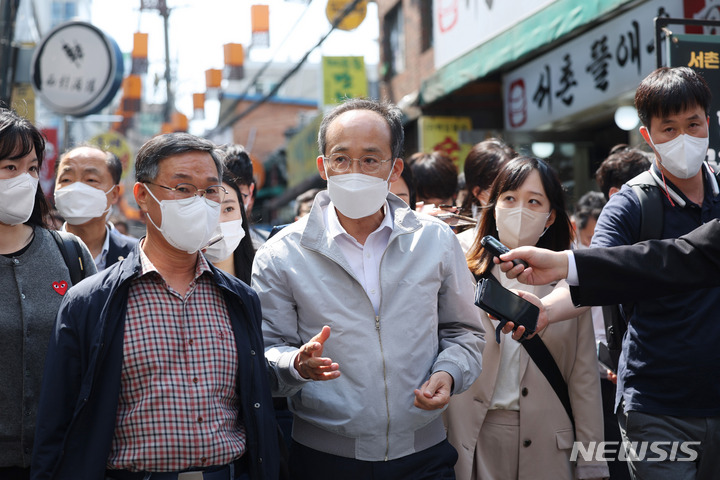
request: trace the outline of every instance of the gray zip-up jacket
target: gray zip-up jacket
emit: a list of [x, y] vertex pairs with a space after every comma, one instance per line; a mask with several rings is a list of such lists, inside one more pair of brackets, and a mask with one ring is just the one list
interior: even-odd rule
[[[391, 193], [387, 198], [393, 220], [393, 230], [380, 263], [381, 300], [377, 317], [370, 300], [338, 246], [327, 232], [322, 211], [330, 202], [327, 192], [320, 192], [309, 215], [284, 229], [258, 251], [254, 261], [252, 285], [261, 300], [266, 354], [274, 375], [274, 395], [291, 396], [290, 407], [296, 416], [292, 434], [295, 440], [309, 447], [332, 454], [369, 461], [394, 459], [427, 449], [446, 438], [440, 411], [425, 411], [413, 406], [414, 393], [435, 371], [445, 371], [453, 375], [453, 393], [465, 391], [480, 374], [484, 334], [479, 310], [474, 304], [473, 280], [460, 246], [452, 231], [445, 223], [430, 216], [416, 214]], [[296, 349], [318, 333], [328, 324], [333, 330], [322, 354], [339, 364], [342, 375], [333, 381], [299, 381], [290, 371]]]

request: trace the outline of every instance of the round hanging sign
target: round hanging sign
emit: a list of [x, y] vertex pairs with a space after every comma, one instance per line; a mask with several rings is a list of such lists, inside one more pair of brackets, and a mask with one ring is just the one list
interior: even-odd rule
[[57, 114], [79, 116], [96, 113], [106, 106], [113, 98], [121, 84], [123, 76], [123, 63], [122, 54], [116, 42], [103, 32], [89, 23], [77, 21], [72, 21], [56, 26], [41, 42], [34, 54], [31, 65], [31, 82], [37, 94], [48, 108]]

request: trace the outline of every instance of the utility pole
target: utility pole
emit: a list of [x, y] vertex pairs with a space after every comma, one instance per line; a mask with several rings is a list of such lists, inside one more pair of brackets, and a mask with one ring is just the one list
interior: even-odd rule
[[164, 110], [164, 122], [170, 122], [172, 114], [174, 110], [174, 98], [171, 86], [172, 80], [170, 64], [169, 33], [169, 22], [170, 10], [167, 6], [166, 0], [141, 0], [141, 10], [157, 10], [163, 19], [164, 31], [165, 53], [165, 69], [166, 93], [167, 101]]
[[0, 105], [8, 107], [10, 106], [11, 97], [14, 79], [15, 67], [17, 52], [13, 45], [15, 26], [20, 0], [0, 0]]

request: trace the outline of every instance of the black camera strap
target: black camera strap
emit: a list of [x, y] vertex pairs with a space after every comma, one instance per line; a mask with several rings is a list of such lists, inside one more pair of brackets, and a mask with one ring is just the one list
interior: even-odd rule
[[[567, 385], [558, 366], [547, 347], [538, 334], [530, 338], [526, 338], [520, 341], [533, 361], [538, 367], [553, 389], [564, 408], [574, 428], [575, 424]], [[479, 275], [475, 274], [475, 279], [479, 286], [482, 280], [499, 282], [493, 275]], [[496, 329], [496, 340], [499, 345], [500, 342], [500, 332], [507, 322], [507, 320], [499, 319], [499, 324]]]
[[537, 335], [531, 338], [523, 340], [521, 343], [531, 358], [538, 367], [553, 389], [564, 408], [574, 428], [575, 424], [567, 385], [558, 366], [547, 347], [539, 336]]
[[88, 275], [84, 268], [82, 260], [82, 250], [78, 241], [78, 238], [66, 232], [62, 231], [48, 230], [51, 234], [56, 242], [65, 262], [70, 274], [72, 285], [75, 285]]

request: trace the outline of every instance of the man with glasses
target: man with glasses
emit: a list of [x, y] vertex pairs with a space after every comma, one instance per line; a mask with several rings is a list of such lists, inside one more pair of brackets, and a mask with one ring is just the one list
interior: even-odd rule
[[134, 197], [147, 219], [147, 235], [127, 258], [66, 293], [58, 315], [57, 327], [48, 351], [32, 467], [32, 478], [85, 479], [166, 480], [203, 478], [207, 480], [276, 479], [278, 474], [277, 436], [265, 359], [261, 354], [263, 345], [258, 297], [240, 281], [211, 266], [199, 252], [209, 242], [217, 224], [223, 195], [221, 155], [211, 142], [186, 134], [172, 134], [154, 137], [138, 151]]
[[449, 226], [429, 216], [416, 216], [403, 201], [388, 192], [388, 183], [398, 179], [404, 166], [400, 155], [404, 140], [401, 111], [391, 104], [355, 99], [336, 107], [322, 120], [318, 138], [321, 156], [317, 157], [317, 169], [328, 182], [328, 190], [317, 194], [310, 213], [274, 236], [256, 253], [252, 284], [263, 305], [263, 327], [266, 351], [273, 375], [273, 394], [290, 396], [289, 405], [295, 416], [289, 468], [292, 478], [333, 479], [453, 479], [457, 453], [447, 441], [440, 413], [452, 394], [466, 390], [479, 374], [484, 337], [478, 309], [473, 305], [473, 282], [462, 251]]

